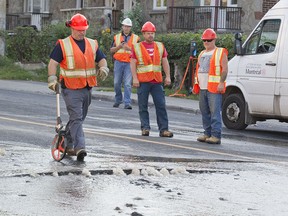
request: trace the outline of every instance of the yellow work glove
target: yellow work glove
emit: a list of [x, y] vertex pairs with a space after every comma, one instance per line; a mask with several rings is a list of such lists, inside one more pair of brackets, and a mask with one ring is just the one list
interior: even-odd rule
[[56, 85], [58, 84], [57, 77], [58, 76], [52, 75], [48, 77], [48, 88], [55, 92], [56, 92]]
[[104, 66], [100, 67], [96, 74], [97, 78], [99, 78], [103, 81], [106, 79], [109, 73], [109, 68]]

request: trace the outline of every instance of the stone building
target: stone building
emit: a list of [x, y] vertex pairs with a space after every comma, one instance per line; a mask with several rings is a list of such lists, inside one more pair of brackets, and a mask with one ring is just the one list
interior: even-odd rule
[[18, 26], [26, 26], [31, 25], [40, 30], [44, 25], [53, 23], [64, 22], [72, 17], [71, 16], [78, 12], [82, 13], [87, 17], [90, 22], [90, 25], [97, 29], [104, 29], [109, 28], [109, 17], [112, 13], [112, 7], [108, 5], [106, 6], [105, 1], [99, 0], [60, 0], [62, 1], [54, 0], [7, 0], [6, 7], [7, 15], [6, 22], [6, 30], [12, 30]]
[[253, 1], [249, 0], [148, 0], [144, 1], [136, 0], [46, 0], [6, 0], [6, 30], [13, 30], [14, 26], [33, 25], [39, 30], [46, 24], [62, 22], [70, 18], [74, 13], [79, 12], [83, 13], [89, 20], [92, 27], [98, 30], [110, 28], [119, 29], [120, 18], [123, 12], [131, 9], [138, 1], [141, 5], [143, 21], [149, 20], [155, 23], [158, 32], [195, 31], [209, 27], [211, 27], [219, 31], [236, 32], [234, 31], [250, 32], [267, 11], [280, 0], [257, 0]]
[[[252, 30], [268, 10], [276, 4], [280, 0], [253, 0], [255, 1], [247, 0], [149, 0], [141, 2], [144, 14], [146, 20], [150, 20], [156, 24], [158, 29], [163, 32], [178, 30], [171, 26], [175, 20], [179, 19], [180, 23], [179, 25], [187, 28], [180, 29], [180, 31], [189, 31], [189, 28], [193, 28], [193, 24], [195, 23], [201, 27], [201, 23], [206, 22], [205, 27], [213, 27], [211, 28], [222, 27], [216, 30], [240, 31], [248, 33]], [[238, 29], [233, 29], [228, 26], [229, 22], [233, 26], [238, 23], [240, 24]], [[188, 10], [192, 11], [195, 10], [199, 10], [199, 15], [193, 13]], [[219, 8], [217, 17], [215, 8]], [[216, 17], [218, 20], [218, 24], [215, 24]], [[175, 10], [179, 7], [178, 14]], [[220, 18], [223, 18], [222, 23], [220, 22]], [[231, 16], [231, 14], [236, 14], [236, 16]], [[201, 7], [206, 7], [203, 9], [199, 8]], [[176, 8], [173, 11], [172, 8]], [[185, 27], [185, 21], [187, 24]], [[197, 29], [191, 29], [196, 31]]]

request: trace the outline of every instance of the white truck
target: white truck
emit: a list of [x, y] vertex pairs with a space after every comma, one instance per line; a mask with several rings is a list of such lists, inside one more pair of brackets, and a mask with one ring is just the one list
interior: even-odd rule
[[268, 11], [242, 45], [241, 34], [239, 33], [235, 35], [235, 51], [236, 55], [230, 60], [228, 65], [227, 88], [226, 92], [223, 96], [222, 119], [225, 126], [230, 129], [240, 130], [245, 128], [250, 124], [254, 124], [258, 121], [264, 121], [268, 119], [276, 119], [282, 122], [288, 122], [288, 0], [280, 0], [277, 4]]

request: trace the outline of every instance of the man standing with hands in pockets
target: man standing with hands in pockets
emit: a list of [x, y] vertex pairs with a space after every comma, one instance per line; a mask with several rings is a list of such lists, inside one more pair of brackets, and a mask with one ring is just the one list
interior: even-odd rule
[[168, 130], [168, 117], [166, 109], [165, 95], [162, 84], [163, 79], [162, 76], [162, 66], [165, 73], [164, 85], [169, 85], [171, 84], [169, 63], [167, 58], [168, 54], [163, 44], [154, 40], [156, 29], [153, 23], [147, 21], [142, 27], [141, 31], [143, 32], [144, 41], [134, 45], [132, 49], [130, 65], [133, 78], [133, 87], [137, 88], [138, 103], [141, 126], [142, 136], [149, 136], [150, 130], [150, 125], [148, 107], [148, 101], [149, 95], [151, 93], [156, 110], [158, 128], [160, 137], [173, 137], [173, 133]]

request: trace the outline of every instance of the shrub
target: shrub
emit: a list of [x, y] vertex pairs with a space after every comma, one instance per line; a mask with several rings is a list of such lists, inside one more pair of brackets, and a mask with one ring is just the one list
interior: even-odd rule
[[[168, 53], [168, 58], [170, 63], [171, 71], [171, 77], [173, 85], [171, 86], [175, 87], [174, 83], [176, 80], [174, 80], [174, 63], [178, 65], [179, 71], [182, 72], [182, 76], [184, 75], [190, 55], [190, 47], [191, 41], [195, 41], [197, 45], [197, 57], [201, 51], [205, 49], [201, 40], [202, 32], [195, 33], [191, 32], [186, 32], [184, 33], [180, 33], [156, 34], [155, 40], [158, 41], [163, 42], [165, 46]], [[218, 38], [216, 42], [216, 46], [220, 47], [224, 47], [228, 49], [229, 54], [228, 58], [232, 58], [234, 54], [233, 47], [234, 39], [234, 35], [230, 34], [218, 34]], [[189, 88], [191, 84], [190, 85], [191, 80], [186, 76], [185, 84], [185, 88]], [[177, 80], [179, 84], [182, 80]]]
[[[22, 27], [17, 28], [14, 35], [9, 36], [1, 31], [1, 35], [5, 37], [6, 41], [6, 47], [7, 55], [12, 61], [30, 62], [43, 62], [47, 64], [49, 60], [49, 56], [53, 49], [58, 39], [64, 38], [70, 35], [70, 29], [66, 27], [62, 22], [58, 24], [45, 26], [40, 32], [36, 31], [32, 28]], [[169, 55], [168, 58], [171, 65], [171, 77], [173, 77], [174, 70], [173, 65], [175, 63], [180, 67], [180, 71], [184, 72], [190, 56], [190, 44], [192, 40], [196, 42], [198, 47], [197, 56], [204, 48], [201, 39], [202, 32], [193, 33], [191, 32], [187, 32], [183, 33], [166, 33], [162, 34], [156, 33], [156, 41], [163, 42]], [[109, 78], [104, 82], [99, 84], [107, 86], [113, 86], [113, 65], [112, 56], [110, 52], [110, 47], [113, 40], [113, 35], [103, 30], [97, 37], [100, 48], [107, 57], [108, 66], [111, 72]], [[218, 38], [216, 44], [218, 46], [227, 48], [229, 52], [229, 60], [234, 54], [233, 50], [234, 36], [231, 34], [226, 34], [218, 34]], [[133, 21], [133, 26], [140, 25], [136, 28], [140, 31], [142, 23], [141, 15], [136, 14], [143, 9], [137, 7], [127, 14]], [[87, 37], [94, 38], [93, 29], [87, 29]], [[41, 73], [46, 73], [48, 72], [42, 70]]]
[[124, 13], [124, 16], [120, 19], [121, 21], [125, 18], [123, 17], [129, 17], [132, 21], [133, 25], [131, 31], [137, 34], [141, 34], [141, 30], [142, 26], [144, 23], [144, 18], [143, 20], [144, 15], [143, 13], [141, 3], [140, 5], [139, 0], [132, 9]]
[[[182, 66], [182, 67], [186, 66], [187, 63], [189, 59], [190, 53], [190, 47], [191, 41], [195, 41], [197, 45], [197, 57], [201, 51], [205, 49], [202, 40], [201, 41], [202, 32], [200, 33], [184, 32], [186, 33], [179, 33], [157, 34], [156, 32], [156, 36], [155, 40], [158, 41], [163, 42], [166, 48], [169, 55], [168, 57], [170, 62], [174, 62]], [[220, 47], [224, 47], [228, 49], [229, 54], [228, 58], [232, 58], [234, 54], [233, 48], [234, 40], [234, 35], [230, 34], [218, 34], [218, 38], [216, 42], [216, 46]]]
[[12, 59], [16, 61], [25, 62], [36, 62], [39, 56], [37, 52], [38, 47], [37, 44], [40, 39], [39, 37], [39, 33], [32, 28], [30, 27], [17, 27], [15, 31], [15, 34], [8, 36], [7, 36], [6, 40], [7, 56]]

